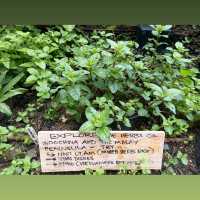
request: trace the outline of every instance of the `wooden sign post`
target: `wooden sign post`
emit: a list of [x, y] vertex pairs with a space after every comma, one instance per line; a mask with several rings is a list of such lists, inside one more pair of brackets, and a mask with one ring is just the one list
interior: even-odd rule
[[111, 140], [108, 142], [103, 142], [99, 140], [95, 134], [81, 134], [77, 131], [40, 131], [38, 134], [38, 138], [42, 172], [76, 171], [86, 170], [87, 168], [92, 169], [102, 168], [106, 170], [118, 170], [122, 166], [126, 166], [127, 169], [153, 169], [157, 170], [161, 169], [165, 133], [162, 131], [111, 131]]

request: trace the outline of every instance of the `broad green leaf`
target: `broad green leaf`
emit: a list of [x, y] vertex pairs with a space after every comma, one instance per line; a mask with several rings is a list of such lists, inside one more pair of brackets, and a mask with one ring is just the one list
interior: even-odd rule
[[97, 112], [93, 107], [90, 107], [86, 108], [85, 114], [88, 120], [92, 119], [97, 113]]
[[107, 121], [106, 125], [111, 125], [109, 124], [113, 123], [114, 120], [112, 118], [108, 118]]
[[178, 159], [181, 159], [183, 155], [181, 151], [178, 151], [176, 156], [177, 156]]
[[32, 75], [38, 76], [39, 74], [38, 70], [37, 70], [33, 68], [28, 68], [27, 71]]
[[154, 30], [153, 29], [152, 34], [155, 36], [159, 36], [159, 35], [158, 31]]
[[177, 42], [176, 41], [175, 46], [177, 49], [181, 49], [184, 48], [183, 44], [181, 42]]
[[112, 93], [116, 93], [119, 89], [119, 84], [116, 82], [109, 82], [108, 87], [109, 85], [109, 89], [110, 89]]
[[176, 108], [174, 104], [170, 102], [164, 102], [165, 106], [175, 114], [176, 114]]
[[155, 96], [163, 97], [161, 96], [163, 96], [163, 92], [162, 88], [155, 84], [151, 83], [146, 83], [146, 86], [152, 89], [154, 92], [153, 92]]
[[9, 132], [7, 128], [2, 126], [0, 126], [0, 135], [7, 135]]
[[108, 44], [112, 47], [110, 48], [115, 48], [117, 44], [115, 41], [108, 39], [107, 40]]
[[68, 91], [70, 95], [74, 100], [78, 101], [80, 98], [81, 93], [80, 88], [78, 85], [74, 85], [76, 86], [72, 86]]
[[138, 115], [140, 116], [149, 117], [148, 111], [146, 109], [142, 108], [141, 107], [138, 111]]
[[10, 107], [4, 103], [0, 103], [0, 112], [5, 114], [9, 116], [13, 114], [12, 113]]
[[83, 123], [79, 129], [80, 132], [89, 132], [94, 131], [94, 127], [92, 123], [89, 121], [85, 121], [87, 122]]
[[125, 118], [123, 122], [125, 126], [130, 127], [132, 127], [129, 119], [127, 118]]
[[39, 67], [44, 70], [46, 69], [46, 63], [43, 61], [39, 61], [34, 63]]
[[63, 25], [64, 29], [67, 31], [71, 32], [75, 27], [75, 25]]
[[19, 83], [19, 81], [24, 75], [24, 73], [21, 73], [19, 74], [11, 80], [9, 82], [6, 86], [3, 87], [2, 93], [5, 93], [13, 88], [17, 83], [18, 81]]
[[28, 70], [35, 65], [33, 62], [25, 62], [27, 63], [23, 63], [18, 66], [23, 67], [28, 69], [26, 70]]
[[167, 56], [166, 54], [165, 58], [167, 62], [167, 63], [172, 64], [173, 64], [174, 61], [172, 57], [171, 56]]
[[2, 57], [0, 60], [0, 61], [5, 67], [5, 68], [9, 69], [10, 67], [10, 58], [8, 57]]
[[110, 137], [110, 129], [107, 127], [99, 127], [101, 128], [97, 128], [96, 131], [97, 136], [103, 141], [108, 141]]
[[37, 96], [42, 98], [43, 99], [49, 99], [50, 97], [50, 88], [47, 81], [45, 80], [41, 81], [39, 81], [37, 86], [35, 87], [37, 91]]
[[[4, 143], [0, 143], [0, 153], [2, 149], [3, 150], [7, 150], [11, 148], [13, 146], [10, 144]], [[1, 152], [0, 154], [1, 156]]]
[[166, 132], [167, 133], [170, 135], [174, 134], [173, 133], [173, 127], [170, 126], [166, 127], [168, 126], [164, 127], [164, 129]]
[[96, 68], [95, 71], [94, 71], [96, 75], [100, 78], [105, 79], [107, 77], [107, 73], [108, 73], [106, 69], [102, 68]]
[[174, 52], [173, 55], [174, 58], [178, 60], [179, 60], [183, 57], [182, 56], [179, 52]]
[[172, 89], [167, 89], [166, 94], [166, 98], [165, 98], [167, 101], [167, 96], [172, 99], [181, 100], [183, 97], [183, 92], [181, 90], [174, 88], [170, 88]]
[[41, 166], [40, 162], [34, 161], [31, 163], [31, 168], [34, 169], [36, 169], [40, 167]]
[[37, 76], [32, 75], [28, 76], [28, 77], [25, 82], [25, 84], [34, 84], [37, 80], [39, 78], [35, 77]]
[[3, 80], [4, 82], [7, 72], [7, 70], [2, 72], [0, 70], [0, 90], [2, 88]]
[[65, 104], [66, 103], [68, 94], [66, 90], [62, 89], [58, 91], [57, 97], [57, 101], [61, 103], [61, 104]]
[[110, 113], [109, 109], [107, 109], [103, 110], [101, 113], [100, 111], [100, 116], [101, 120], [107, 122], [105, 123], [110, 123], [108, 122], [112, 123], [108, 120], [109, 119], [109, 115]]
[[102, 56], [103, 56], [102, 60], [103, 58], [103, 63], [106, 65], [111, 65], [113, 63], [114, 59], [112, 53], [106, 51], [102, 51]]
[[181, 69], [180, 72], [181, 75], [184, 76], [190, 76], [194, 74], [192, 70], [190, 69]]
[[144, 67], [144, 63], [141, 61], [135, 61], [134, 63], [134, 67], [137, 69], [143, 69]]
[[188, 165], [188, 161], [187, 154], [184, 154], [181, 159], [182, 164], [186, 165], [187, 166]]

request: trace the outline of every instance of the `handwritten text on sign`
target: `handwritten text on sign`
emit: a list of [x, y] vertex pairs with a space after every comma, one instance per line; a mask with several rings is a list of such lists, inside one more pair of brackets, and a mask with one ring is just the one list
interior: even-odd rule
[[101, 168], [109, 170], [116, 170], [123, 166], [129, 169], [161, 169], [163, 149], [165, 133], [161, 131], [111, 131], [111, 140], [108, 142], [102, 142], [93, 134], [81, 134], [77, 131], [40, 131], [38, 135], [42, 172], [74, 171], [80, 171], [88, 168], [93, 169]]

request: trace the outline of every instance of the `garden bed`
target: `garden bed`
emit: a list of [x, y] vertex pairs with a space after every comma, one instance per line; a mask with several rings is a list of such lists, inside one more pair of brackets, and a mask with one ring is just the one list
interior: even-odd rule
[[[127, 41], [132, 40], [137, 41], [137, 27], [133, 26], [76, 26], [76, 32], [72, 32], [74, 27], [64, 27], [64, 29], [56, 26], [23, 26], [14, 27], [6, 26], [1, 28], [1, 34], [0, 41], [14, 43], [17, 49], [18, 42], [24, 49], [20, 50], [24, 59], [23, 64], [14, 49], [7, 44], [0, 43], [0, 48], [2, 48], [2, 55], [12, 54], [12, 56], [5, 57], [1, 62], [2, 68], [7, 68], [9, 77], [15, 76], [19, 73], [25, 73], [24, 77], [16, 83], [18, 87], [26, 89], [26, 92], [13, 97], [6, 101], [12, 112], [11, 116], [0, 113], [0, 126], [9, 129], [10, 134], [6, 139], [1, 141], [1, 132], [0, 135], [0, 142], [3, 144], [8, 144], [13, 146], [5, 150], [4, 148], [0, 149], [0, 172], [2, 171], [6, 174], [37, 174], [41, 174], [39, 164], [39, 155], [38, 148], [28, 136], [26, 126], [32, 126], [36, 131], [45, 130], [78, 130], [88, 120], [79, 104], [75, 105], [80, 109], [80, 117], [77, 112], [73, 118], [74, 106], [69, 104], [66, 107], [63, 98], [58, 102], [56, 106], [52, 105], [54, 101], [54, 93], [48, 97], [49, 86], [56, 90], [54, 80], [50, 80], [52, 86], [44, 85], [39, 88], [40, 83], [30, 78], [28, 84], [23, 84], [31, 73], [29, 69], [29, 57], [33, 56], [33, 52], [26, 51], [26, 43], [31, 45], [35, 48], [35, 43], [31, 40], [38, 35], [42, 37], [35, 42], [41, 48], [45, 47], [49, 58], [42, 57], [37, 64], [39, 68], [51, 71], [50, 77], [48, 74], [40, 75], [52, 79], [54, 70], [48, 67], [55, 64], [51, 56], [56, 56], [57, 60], [64, 58], [73, 58], [73, 53], [81, 57], [81, 53], [76, 49], [75, 53], [69, 49], [75, 46], [83, 47], [87, 45], [86, 38], [89, 42], [91, 37], [98, 40], [90, 43], [93, 45], [98, 42], [101, 53], [105, 51], [101, 45], [105, 42], [107, 37], [111, 40]], [[55, 173], [59, 174], [139, 174], [175, 174], [179, 175], [186, 174], [200, 174], [199, 162], [200, 146], [199, 136], [200, 128], [198, 120], [194, 122], [189, 120], [188, 125], [184, 122], [179, 126], [188, 126], [183, 131], [178, 127], [171, 132], [167, 133], [165, 144], [163, 162], [163, 166], [161, 171], [136, 171], [127, 170], [102, 172], [97, 170], [97, 172]], [[148, 98], [158, 98], [149, 93], [144, 99], [140, 99], [129, 108], [123, 106], [123, 109], [135, 113], [129, 116], [124, 115], [122, 121], [117, 111], [108, 115], [113, 117], [114, 121], [110, 124], [105, 125], [112, 130], [148, 130], [152, 128], [152, 130], [168, 129], [162, 125], [162, 118], [158, 115], [153, 116], [153, 111], [148, 108], [149, 102]], [[200, 54], [200, 27], [189, 25], [178, 25], [172, 27], [172, 34], [173, 40], [168, 41], [171, 48], [178, 41], [182, 41], [186, 39], [184, 46], [189, 49], [189, 57], [186, 53], [184, 59], [193, 59], [196, 66], [191, 65], [191, 68], [199, 68], [200, 61], [198, 57]], [[118, 98], [126, 103], [126, 98], [132, 99], [130, 96], [134, 94], [137, 98], [139, 86], [149, 88], [144, 84], [143, 86], [144, 79], [140, 80], [137, 77], [134, 81], [138, 88], [131, 86], [135, 93], [131, 93], [124, 98], [120, 96], [125, 94], [123, 87], [117, 83], [109, 86], [109, 95], [113, 95], [113, 101], [116, 105], [118, 103], [114, 100]], [[162, 112], [167, 114], [163, 117], [175, 116], [179, 119], [186, 121], [187, 112], [183, 111], [174, 112], [174, 109], [179, 109], [176, 97], [173, 100], [174, 105], [169, 104], [168, 110], [161, 105], [159, 107]], [[140, 60], [146, 62], [144, 54], [149, 51], [152, 55], [147, 54], [149, 59], [157, 50], [146, 50], [142, 48], [137, 50], [142, 56], [136, 57], [137, 67], [141, 77], [144, 72]], [[135, 44], [129, 44], [123, 43], [122, 49], [126, 55], [116, 59], [121, 59], [125, 62], [131, 62], [129, 56], [129, 48], [132, 49]], [[95, 96], [102, 97], [107, 88], [99, 88], [91, 82], [88, 84]], [[52, 39], [53, 42], [57, 43], [56, 31], [63, 34], [59, 46], [55, 46], [55, 50], [51, 52], [48, 49], [48, 45], [53, 45], [48, 40]], [[79, 102], [80, 91], [78, 89], [70, 92], [76, 97], [71, 99]], [[25, 63], [23, 70], [15, 69], [12, 62], [19, 63], [21, 67]], [[191, 111], [191, 115], [200, 109], [200, 105], [195, 105], [194, 109]], [[86, 49], [85, 56], [92, 56], [90, 49]], [[198, 73], [193, 75], [189, 75], [192, 80], [194, 75], [196, 79], [200, 78]], [[84, 95], [88, 95], [88, 89], [82, 88]], [[104, 74], [98, 71], [102, 79], [105, 79]], [[71, 65], [77, 65], [76, 60], [72, 60]], [[32, 38], [25, 34], [28, 32], [33, 34]], [[187, 60], [184, 60], [182, 64], [187, 66]], [[48, 33], [48, 37], [44, 37], [40, 35]], [[9, 37], [5, 40], [6, 30]], [[131, 79], [134, 74], [126, 75]], [[117, 45], [111, 41], [111, 47]], [[159, 77], [152, 68], [155, 77]], [[18, 37], [26, 42], [18, 41]], [[181, 46], [183, 53], [185, 53], [185, 49]], [[152, 91], [156, 88], [152, 84]], [[152, 123], [159, 127], [152, 127]], [[147, 73], [146, 78], [151, 80]], [[56, 73], [61, 75], [59, 69]], [[198, 98], [194, 90], [195, 98]], [[99, 102], [98, 106], [103, 110]], [[176, 129], [177, 128], [179, 132], [174, 133]], [[97, 103], [91, 104], [96, 107]], [[76, 42], [78, 36], [80, 41]], [[180, 64], [173, 64], [177, 67]], [[95, 62], [96, 58], [90, 62]], [[160, 60], [155, 65], [162, 62]], [[96, 97], [91, 97], [92, 101]], [[17, 34], [16, 29], [20, 30]], [[191, 72], [184, 71], [186, 74]], [[161, 56], [166, 53], [160, 53]], [[79, 60], [80, 63], [85, 60]], [[174, 65], [169, 62], [168, 65]], [[174, 121], [177, 123], [182, 121]], [[71, 87], [74, 87], [74, 82]], [[119, 51], [119, 57], [121, 52]], [[160, 59], [155, 56], [156, 59]], [[169, 78], [170, 81], [174, 81]]]

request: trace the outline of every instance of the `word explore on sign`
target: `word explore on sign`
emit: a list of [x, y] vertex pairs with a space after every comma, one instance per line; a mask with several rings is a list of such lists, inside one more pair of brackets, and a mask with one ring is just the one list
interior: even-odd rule
[[157, 170], [161, 169], [162, 163], [163, 150], [165, 134], [163, 131], [111, 131], [111, 139], [107, 142], [101, 142], [94, 133], [82, 134], [77, 131], [40, 131], [38, 134], [38, 138], [42, 172], [77, 171], [81, 171], [87, 169], [96, 169], [101, 168], [107, 170], [117, 170], [126, 165], [126, 169], [153, 169]]

